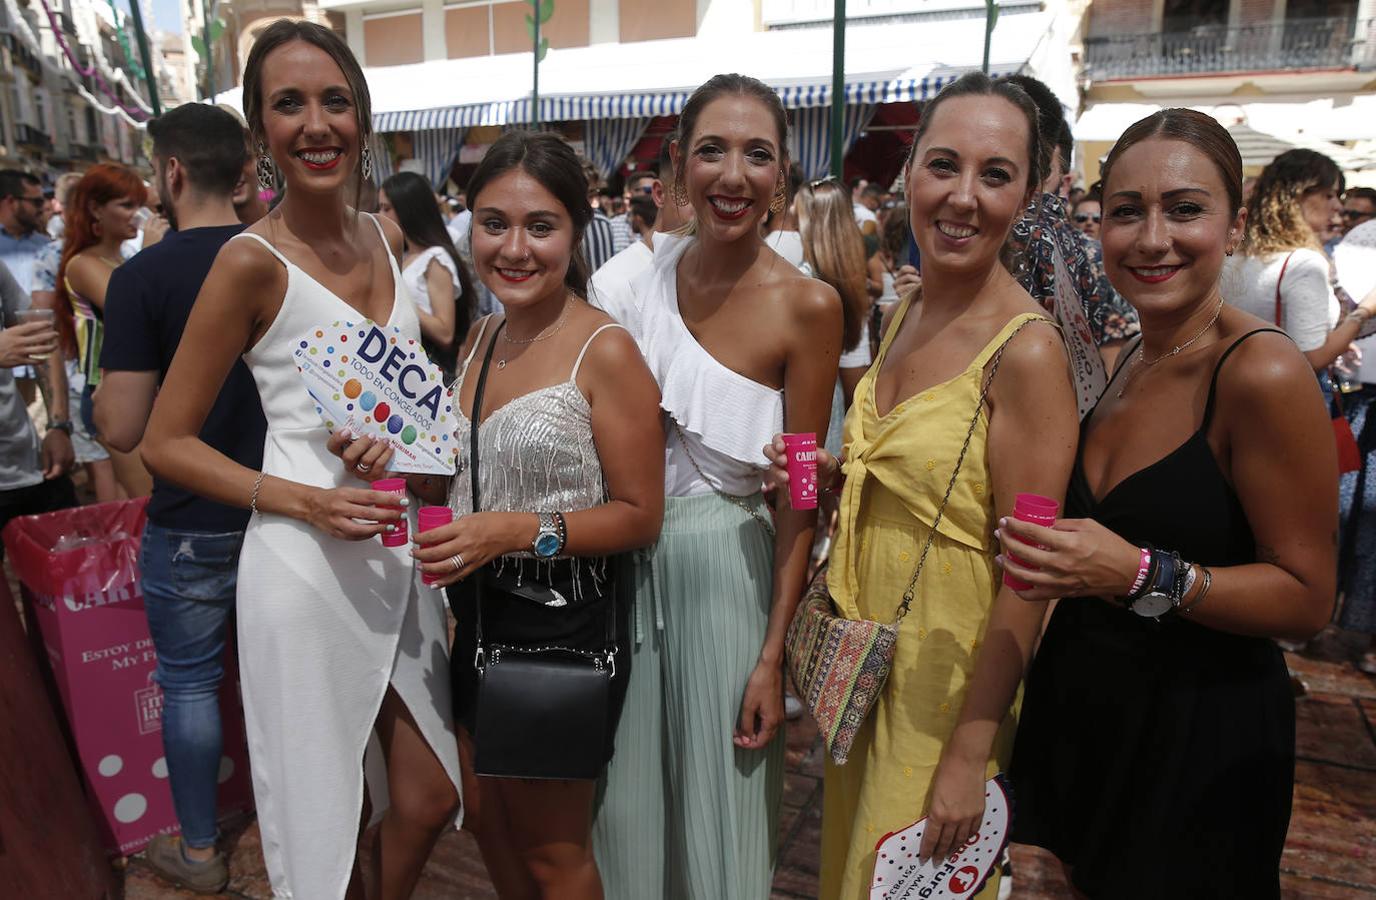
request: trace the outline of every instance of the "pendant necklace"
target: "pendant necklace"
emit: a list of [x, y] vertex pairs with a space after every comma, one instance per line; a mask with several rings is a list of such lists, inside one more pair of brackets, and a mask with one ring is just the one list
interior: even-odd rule
[[[548, 339], [561, 330], [567, 318], [570, 304], [566, 297], [564, 308], [557, 322], [544, 331], [531, 338], [525, 339], [514, 339], [509, 336], [509, 332], [503, 328], [501, 336], [504, 343], [511, 345], [526, 345]], [[507, 360], [504, 355], [496, 361], [498, 370], [504, 369], [507, 364]]]
[[[1197, 333], [1193, 337], [1153, 360], [1148, 360], [1145, 356], [1145, 348], [1144, 344], [1140, 346], [1136, 355], [1139, 362], [1148, 367], [1154, 366], [1163, 361], [1179, 354], [1200, 339], [1219, 319], [1224, 302], [1221, 297], [1219, 303], [1212, 317], [1206, 325]], [[1121, 399], [1130, 384], [1132, 371], [1125, 374], [1123, 385], [1117, 393], [1117, 398]]]

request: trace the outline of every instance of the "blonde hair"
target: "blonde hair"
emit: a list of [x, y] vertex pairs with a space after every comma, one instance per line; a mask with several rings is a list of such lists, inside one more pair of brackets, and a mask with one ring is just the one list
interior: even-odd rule
[[867, 273], [864, 243], [855, 222], [850, 191], [836, 180], [828, 179], [803, 185], [797, 193], [795, 206], [805, 258], [814, 275], [835, 288], [842, 298], [844, 315], [843, 346], [849, 351], [858, 345], [870, 305], [867, 287]]
[[1263, 257], [1300, 248], [1323, 249], [1313, 230], [1303, 218], [1301, 203], [1304, 195], [1311, 190], [1332, 187], [1341, 192], [1344, 183], [1341, 169], [1326, 155], [1306, 149], [1293, 149], [1278, 156], [1261, 172], [1247, 205], [1248, 214], [1241, 251], [1246, 256]]

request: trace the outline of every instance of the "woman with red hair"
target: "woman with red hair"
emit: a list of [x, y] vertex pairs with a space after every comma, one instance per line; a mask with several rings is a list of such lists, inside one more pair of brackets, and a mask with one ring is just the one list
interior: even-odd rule
[[[93, 417], [92, 395], [100, 380], [99, 360], [104, 328], [103, 317], [106, 291], [112, 271], [122, 263], [121, 244], [137, 234], [135, 215], [147, 198], [146, 185], [132, 169], [118, 164], [96, 164], [86, 171], [69, 197], [66, 230], [57, 283], [58, 302], [58, 322], [65, 353], [74, 354], [85, 383], [80, 412], [88, 433], [99, 438]], [[123, 453], [107, 446], [121, 487], [129, 497], [143, 496], [151, 492], [151, 479], [136, 453]]]

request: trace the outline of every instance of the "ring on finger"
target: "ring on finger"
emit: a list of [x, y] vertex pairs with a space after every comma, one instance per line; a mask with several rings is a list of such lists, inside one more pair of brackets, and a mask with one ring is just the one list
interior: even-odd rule
[[361, 462], [357, 463], [355, 467], [357, 471], [364, 473], [368, 472], [371, 468], [371, 464], [366, 464]]
[[450, 561], [453, 565], [455, 571], [459, 571], [463, 569], [465, 564], [461, 554], [456, 554], [450, 557]]

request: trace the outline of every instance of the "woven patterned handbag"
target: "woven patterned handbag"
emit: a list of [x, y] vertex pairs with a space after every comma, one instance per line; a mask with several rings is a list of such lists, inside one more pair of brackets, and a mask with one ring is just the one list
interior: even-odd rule
[[915, 595], [916, 586], [953, 489], [1006, 345], [1028, 323], [1023, 323], [996, 351], [952, 475], [913, 573], [891, 624], [864, 619], [854, 620], [840, 616], [828, 590], [825, 570], [818, 573], [801, 602], [787, 631], [785, 647], [788, 666], [801, 698], [818, 724], [834, 763], [844, 766], [859, 729], [881, 693], [890, 673], [901, 620], [908, 614]]

